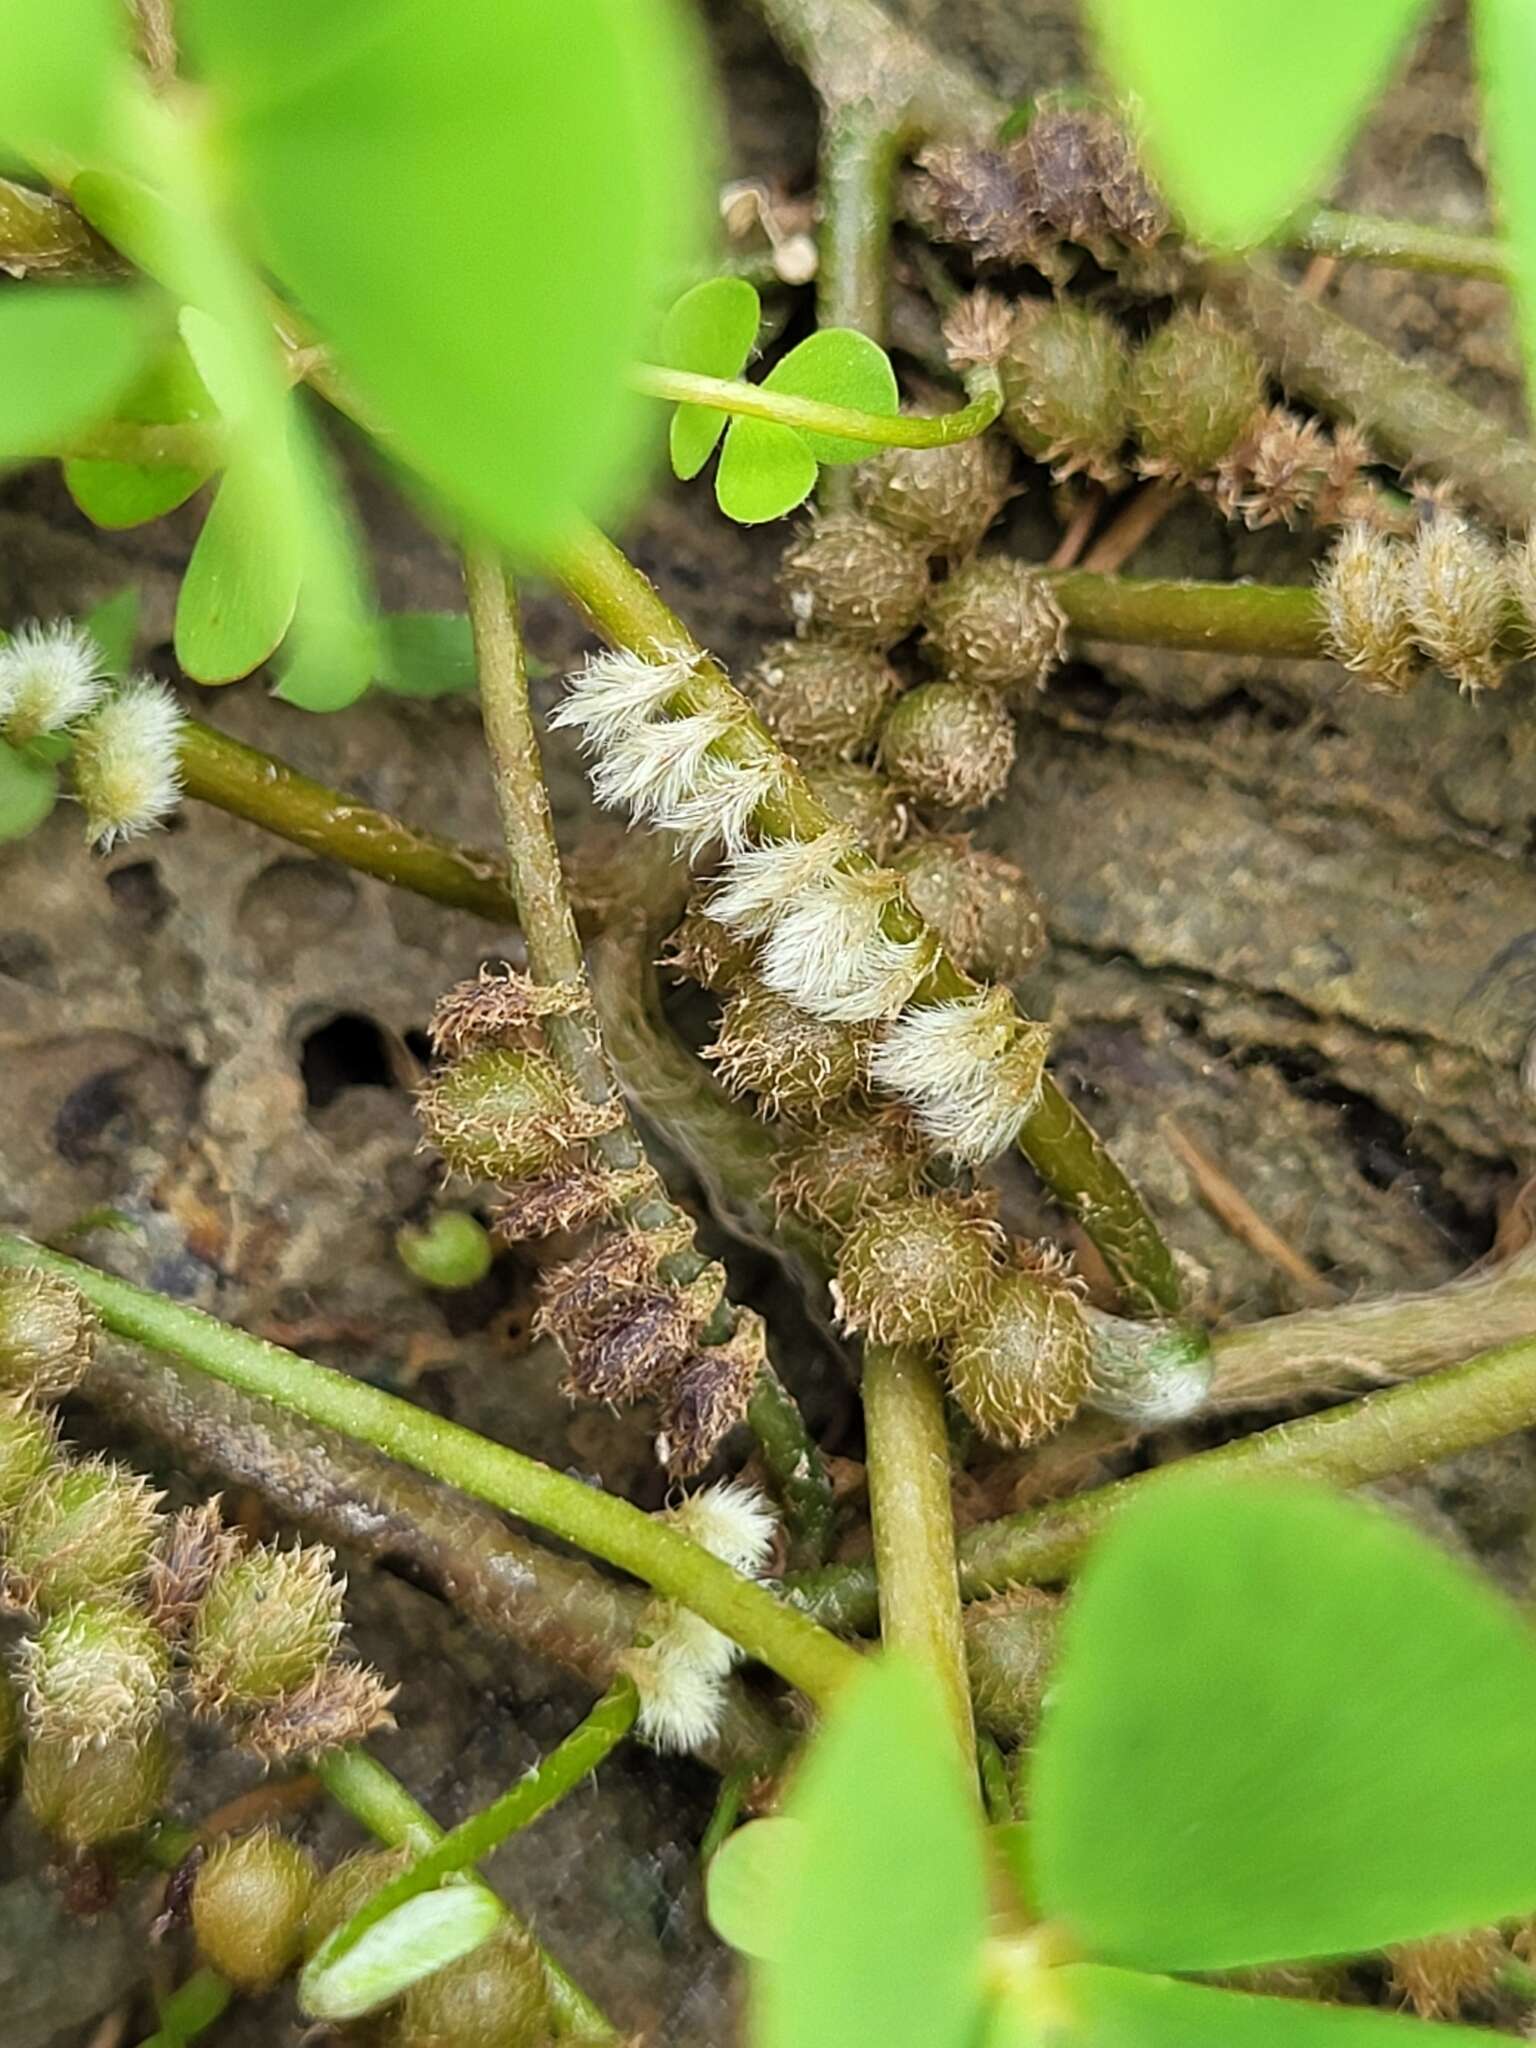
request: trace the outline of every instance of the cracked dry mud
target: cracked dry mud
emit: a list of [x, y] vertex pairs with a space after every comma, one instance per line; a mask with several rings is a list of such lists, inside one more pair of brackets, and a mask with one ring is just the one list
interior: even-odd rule
[[[1434, 1284], [1479, 1254], [1536, 1153], [1536, 805], [1529, 672], [1475, 706], [1432, 684], [1399, 703], [1367, 696], [1333, 668], [1086, 647], [1023, 725], [1015, 783], [982, 835], [1030, 870], [1048, 906], [1053, 950], [1024, 991], [1060, 1028], [1058, 1066], [1148, 1191], [1174, 1239], [1203, 1270], [1212, 1311], [1246, 1317], [1296, 1305], [1291, 1283], [1221, 1229], [1165, 1140], [1169, 1117], [1216, 1158], [1270, 1223], [1343, 1292]], [[0, 851], [0, 1217], [52, 1236], [103, 1204], [129, 1213], [142, 1238], [84, 1237], [85, 1254], [369, 1376], [653, 1505], [660, 1493], [642, 1425], [569, 1412], [549, 1357], [526, 1342], [528, 1268], [513, 1257], [466, 1299], [428, 1298], [393, 1259], [391, 1234], [431, 1188], [407, 1093], [435, 994], [505, 945], [492, 928], [311, 860], [205, 808], [191, 807], [173, 832], [90, 860], [67, 808], [30, 841]], [[709, 1807], [706, 1775], [632, 1749], [492, 1866], [556, 1952], [628, 2024], [679, 2048], [729, 2036], [728, 1972], [700, 1920], [694, 1849]], [[386, 1759], [446, 1819], [489, 1797], [579, 1715], [582, 1689], [504, 1644], [487, 1643], [426, 1594], [371, 1568], [354, 1574], [357, 1645], [403, 1685]], [[434, 829], [490, 847], [496, 824], [472, 706], [373, 699], [335, 720], [305, 718], [250, 685], [190, 694], [201, 716]], [[59, 1916], [36, 1839], [13, 1809], [0, 1830], [0, 2003], [8, 2048], [72, 2043], [143, 1974], [139, 1924], [126, 1908], [74, 1925]], [[144, 589], [145, 656], [164, 666], [177, 568], [195, 527], [184, 515], [128, 537], [95, 535], [41, 473], [11, 478], [0, 511], [0, 619], [80, 608], [132, 579]], [[1351, 161], [1338, 201], [1471, 226], [1484, 206], [1459, 16], [1449, 11]], [[635, 550], [701, 636], [736, 667], [781, 626], [770, 585], [781, 533], [726, 530], [702, 491], [667, 487], [638, 524]], [[1507, 419], [1519, 404], [1502, 293], [1361, 268], [1338, 273], [1331, 302]], [[814, 140], [808, 97], [737, 6], [713, 9], [733, 100], [732, 168], [806, 183]], [[908, 0], [900, 11], [1015, 95], [1071, 74], [1071, 8], [985, 0]], [[1519, 1441], [1400, 1492], [1453, 1525], [1523, 1591], [1533, 1462]], [[1171, 517], [1132, 565], [1141, 573], [1301, 577], [1308, 549], [1299, 539], [1235, 535], [1192, 504]], [[372, 489], [367, 494], [387, 603], [457, 605], [450, 559]], [[298, 2042], [298, 2016], [280, 2001], [234, 2012], [207, 2038], [218, 2048]], [[539, 599], [529, 621], [537, 652], [557, 666], [582, 645], [568, 614]], [[1049, 508], [1038, 489], [1012, 509], [1015, 546], [1048, 550]], [[564, 831], [586, 817], [579, 777], [563, 754], [554, 781]], [[223, 1757], [197, 1766], [203, 1810], [246, 1781]], [[117, 1443], [174, 1487], [186, 1484], [144, 1443]], [[1009, 1196], [1021, 1218], [1051, 1223], [1020, 1175]], [[334, 1815], [314, 1823], [324, 1849], [351, 1838]]]

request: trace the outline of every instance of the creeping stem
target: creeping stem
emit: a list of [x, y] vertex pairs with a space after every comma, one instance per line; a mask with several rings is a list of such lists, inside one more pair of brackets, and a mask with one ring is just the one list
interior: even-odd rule
[[607, 1559], [697, 1613], [818, 1702], [825, 1705], [857, 1668], [857, 1653], [669, 1526], [629, 1504], [401, 1399], [9, 1232], [0, 1232], [0, 1265], [53, 1271], [73, 1282], [113, 1333], [182, 1359], [199, 1370], [318, 1423], [375, 1446], [386, 1454]]
[[756, 418], [852, 441], [918, 448], [950, 445], [980, 436], [996, 419], [1001, 409], [1001, 388], [993, 374], [977, 372], [975, 394], [964, 408], [930, 418], [873, 413], [770, 390], [762, 386], [642, 364], [630, 373], [633, 387], [645, 395], [678, 403], [696, 404], [731, 414]]

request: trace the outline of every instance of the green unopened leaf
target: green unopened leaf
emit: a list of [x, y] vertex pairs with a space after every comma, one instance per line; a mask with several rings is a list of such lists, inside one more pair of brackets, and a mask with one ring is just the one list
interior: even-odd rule
[[122, 675], [131, 664], [137, 632], [140, 608], [140, 596], [136, 586], [128, 585], [100, 603], [84, 616], [82, 623], [103, 653], [106, 673], [112, 676]]
[[815, 485], [819, 466], [803, 435], [791, 428], [754, 418], [738, 417], [730, 422], [716, 474], [716, 497], [721, 510], [741, 524], [756, 524], [777, 519], [803, 502]]
[[314, 2019], [340, 2021], [358, 2018], [399, 1997], [412, 1984], [472, 1952], [490, 1938], [505, 1916], [499, 1901], [480, 1884], [458, 1883], [420, 1894], [389, 1913], [338, 1955], [335, 1933], [320, 1947], [301, 1973], [298, 1988], [300, 2008]]
[[43, 822], [53, 809], [58, 793], [57, 777], [53, 768], [0, 741], [0, 842], [17, 839], [27, 835]]
[[1087, 0], [1105, 67], [1120, 90], [1139, 99], [1148, 151], [1169, 198], [1195, 236], [1222, 247], [1241, 247], [1262, 239], [1302, 200], [1321, 191], [1353, 129], [1425, 12], [1426, 0], [1205, 0]]
[[[704, 281], [681, 296], [667, 313], [660, 344], [660, 361], [668, 367], [724, 379], [736, 379], [745, 367], [756, 339], [761, 317], [761, 301], [755, 288], [744, 279], [721, 277]], [[674, 473], [682, 479], [692, 478], [704, 466], [727, 424], [726, 415], [712, 408], [689, 404], [676, 407], [670, 425], [670, 453]]]
[[1301, 1487], [1212, 1488], [1173, 1484], [1125, 1512], [1096, 1549], [1072, 1601], [1032, 1774], [1033, 1845], [1041, 1910], [1068, 1923], [1095, 1959], [1155, 1970], [1201, 1971], [1365, 1950], [1510, 1917], [1536, 1909], [1536, 1639], [1518, 1614], [1474, 1575], [1382, 1512]]
[[1536, 74], [1536, 14], [1526, 0], [1480, 0], [1474, 12], [1486, 131], [1493, 172], [1497, 209], [1514, 275], [1528, 390], [1536, 389], [1536, 125], [1531, 118], [1531, 87]]
[[[765, 389], [855, 410], [893, 417], [899, 412], [899, 392], [894, 370], [883, 348], [853, 329], [820, 328], [786, 355], [762, 381]], [[805, 431], [802, 437], [819, 463], [851, 465], [879, 453], [879, 444]]]
[[296, 605], [302, 563], [301, 540], [291, 517], [292, 489], [280, 466], [242, 457], [228, 467], [199, 536], [180, 587], [175, 624], [175, 650], [183, 671], [200, 683], [223, 683], [247, 675], [271, 655], [286, 634]]
[[575, 507], [599, 511], [634, 480], [646, 433], [643, 404], [626, 387], [663, 280], [689, 263], [704, 197], [697, 156], [706, 97], [682, 14], [669, 0], [562, 0], [560, 5], [441, 0], [426, 8], [401, 0], [335, 10], [283, 1], [197, 0], [184, 11], [232, 173], [272, 268], [323, 333], [366, 403], [425, 477], [488, 532], [514, 542], [539, 542]]
[[754, 2048], [828, 2048], [828, 2044], [880, 2043], [880, 2048], [971, 2048], [982, 2007], [981, 1945], [987, 1922], [982, 1847], [973, 1795], [964, 1783], [950, 1726], [931, 1678], [915, 1666], [887, 1655], [855, 1679], [830, 1718], [788, 1800], [788, 1816], [803, 1825], [801, 1877], [793, 1892], [774, 1958], [753, 1970]]
[[1454, 2044], [1508, 2042], [1508, 2035], [1459, 2026], [1447, 2028], [1381, 2010], [1313, 2004], [1301, 2000], [1250, 1995], [1112, 1968], [1077, 1965], [1046, 1971], [1034, 1992], [1004, 2002], [987, 2031], [981, 2048], [1454, 2048]]
[[111, 123], [114, 90], [129, 68], [126, 15], [117, 0], [6, 0], [0, 11], [0, 137], [26, 159], [86, 156], [98, 148]]
[[43, 454], [106, 414], [143, 360], [154, 336], [152, 303], [141, 293], [126, 287], [16, 286], [0, 294], [0, 456]]
[[760, 1959], [777, 1959], [785, 1954], [788, 1916], [796, 1888], [803, 1877], [804, 1827], [798, 1820], [780, 1816], [753, 1821], [732, 1833], [710, 1861], [706, 1877], [706, 1910], [713, 1931], [740, 1953]]
[[[209, 469], [119, 462], [74, 460], [64, 464], [64, 481], [76, 504], [98, 527], [123, 530], [159, 518], [183, 503], [208, 479]], [[215, 419], [218, 412], [184, 345], [178, 341], [166, 350], [119, 398], [115, 417], [138, 423], [183, 423]]]

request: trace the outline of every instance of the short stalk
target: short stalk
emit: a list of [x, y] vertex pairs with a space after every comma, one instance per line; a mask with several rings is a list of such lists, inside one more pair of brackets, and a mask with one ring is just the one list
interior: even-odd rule
[[[551, 553], [549, 567], [587, 617], [613, 643], [652, 659], [665, 650], [692, 651], [700, 656], [677, 701], [691, 709], [728, 708], [749, 746], [776, 754], [780, 771], [776, 792], [760, 805], [756, 822], [769, 837], [806, 840], [829, 830], [833, 822], [794, 764], [751, 713], [721, 668], [706, 657], [650, 584], [598, 529], [576, 524]], [[1128, 1298], [1137, 1308], [1177, 1313], [1181, 1289], [1174, 1259], [1138, 1194], [1082, 1116], [1047, 1075], [1038, 1105], [1021, 1130], [1019, 1145], [1056, 1196], [1083, 1222]], [[971, 993], [975, 985], [943, 954], [919, 994], [937, 1000]], [[894, 939], [920, 936], [923, 924], [899, 898], [887, 913], [886, 929]]]
[[922, 1663], [937, 1679], [969, 1782], [976, 1782], [975, 1730], [962, 1626], [951, 1485], [950, 1455], [941, 1390], [932, 1359], [915, 1348], [870, 1344], [865, 1349], [862, 1380], [869, 1496], [882, 1642]]
[[383, 1391], [8, 1232], [0, 1232], [0, 1265], [52, 1271], [72, 1280], [114, 1334], [162, 1350], [227, 1383], [362, 1442], [598, 1555], [693, 1610], [821, 1705], [827, 1705], [858, 1668], [858, 1654], [672, 1527], [625, 1502]]
[[[322, 1760], [317, 1771], [331, 1796], [384, 1845], [408, 1850], [418, 1861], [402, 1876], [408, 1876], [447, 1839], [443, 1830], [388, 1770], [365, 1752], [349, 1749]], [[538, 1949], [559, 2035], [600, 2041], [617, 2039], [617, 2029], [546, 1950]], [[495, 1900], [509, 1919], [516, 1919], [487, 1884], [476, 1878], [477, 1888]]]
[[415, 1860], [396, 1877], [379, 1888], [331, 1938], [328, 1953], [333, 1962], [346, 1954], [369, 1930], [409, 1900], [476, 1866], [513, 1834], [527, 1827], [589, 1777], [632, 1730], [639, 1710], [639, 1697], [631, 1680], [621, 1674], [570, 1736], [498, 1799], [442, 1835], [431, 1847], [416, 1850]]
[[640, 364], [631, 372], [631, 384], [641, 394], [679, 404], [695, 404], [736, 416], [756, 418], [848, 441], [917, 448], [946, 446], [976, 438], [996, 420], [1001, 409], [1001, 390], [994, 376], [979, 373], [975, 395], [966, 406], [946, 414], [926, 418], [845, 408], [748, 383]]
[[276, 757], [250, 747], [195, 720], [186, 721], [179, 747], [184, 794], [255, 824], [307, 850], [450, 907], [467, 910], [500, 924], [516, 924], [519, 910], [497, 861], [410, 826], [385, 812], [305, 776]]

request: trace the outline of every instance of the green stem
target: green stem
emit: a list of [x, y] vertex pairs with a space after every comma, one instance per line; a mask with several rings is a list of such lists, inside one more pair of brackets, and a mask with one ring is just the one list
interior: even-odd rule
[[158, 2005], [158, 2030], [142, 2044], [142, 2048], [182, 2048], [210, 2026], [226, 2011], [235, 1994], [228, 1981], [211, 1969], [200, 1967]]
[[[884, 345], [894, 176], [902, 154], [906, 117], [893, 115], [866, 91], [847, 96], [823, 93], [818, 191], [822, 223], [817, 280], [818, 324], [851, 328]], [[943, 419], [903, 422], [908, 425], [945, 426]], [[895, 445], [928, 446], [936, 443], [903, 441]]]
[[961, 1616], [951, 1484], [950, 1452], [941, 1391], [932, 1360], [914, 1348], [872, 1344], [865, 1349], [861, 1388], [865, 1415], [867, 1472], [882, 1643], [907, 1653], [930, 1670], [938, 1681], [969, 1781], [975, 1783], [975, 1730]]
[[[1526, 1338], [1418, 1380], [1269, 1429], [1044, 1508], [980, 1525], [960, 1539], [961, 1588], [966, 1598], [981, 1598], [1016, 1584], [1055, 1581], [1070, 1575], [1096, 1537], [1122, 1507], [1180, 1474], [1197, 1474], [1215, 1481], [1285, 1476], [1350, 1488], [1428, 1464], [1536, 1425], [1536, 1338]], [[847, 1566], [801, 1576], [792, 1583], [795, 1597], [829, 1627], [868, 1628], [877, 1616], [875, 1573], [869, 1566]]]
[[594, 1553], [695, 1611], [818, 1703], [828, 1703], [857, 1668], [858, 1654], [672, 1528], [629, 1504], [385, 1392], [10, 1233], [0, 1231], [0, 1264], [49, 1270], [73, 1281], [113, 1333], [174, 1355], [214, 1377], [358, 1440]]
[[1205, 279], [1211, 299], [1247, 333], [1288, 390], [1324, 411], [1358, 423], [1377, 452], [1398, 465], [1456, 483], [1467, 502], [1502, 524], [1522, 531], [1536, 520], [1536, 446], [1512, 433], [1429, 374], [1290, 287], [1267, 267], [1253, 263], [1208, 265]]
[[1509, 262], [1505, 246], [1498, 238], [1429, 225], [1319, 207], [1296, 217], [1270, 239], [1278, 245], [1351, 260], [1387, 265], [1416, 271], [1508, 282]]
[[[636, 568], [596, 529], [577, 523], [551, 552], [549, 567], [587, 617], [612, 642], [648, 657], [673, 648], [698, 653], [699, 659], [677, 700], [691, 709], [728, 708], [747, 745], [773, 753], [781, 770], [776, 792], [759, 807], [756, 823], [771, 838], [805, 839], [819, 836], [834, 823], [790, 758], [782, 752], [716, 663], [704, 657], [689, 633]], [[1136, 1191], [1085, 1120], [1047, 1076], [1039, 1106], [1024, 1125], [1018, 1144], [1054, 1193], [1082, 1222], [1135, 1306], [1177, 1313], [1181, 1286], [1171, 1254]], [[969, 994], [975, 985], [943, 954], [920, 994], [934, 1000]], [[887, 930], [894, 939], [910, 939], [923, 933], [922, 923], [900, 898], [887, 913]]]
[[757, 418], [850, 441], [919, 448], [950, 445], [977, 437], [995, 421], [1001, 409], [1001, 390], [994, 377], [979, 373], [980, 390], [964, 408], [927, 419], [899, 414], [888, 415], [841, 407], [756, 385], [642, 364], [631, 372], [631, 383], [642, 394], [671, 402], [703, 405], [729, 414]]
[[305, 776], [277, 758], [239, 742], [196, 720], [187, 720], [179, 747], [184, 793], [258, 825], [293, 844], [440, 903], [471, 911], [501, 925], [517, 923], [518, 907], [497, 862], [412, 827], [382, 811]]
[[1195, 651], [1317, 659], [1324, 659], [1323, 620], [1311, 585], [1271, 585], [1142, 579], [1070, 570], [1046, 573], [1046, 579], [1074, 634], [1082, 638]]
[[[332, 1797], [386, 1846], [404, 1848], [420, 1859], [446, 1839], [444, 1831], [385, 1767], [361, 1750], [348, 1750], [320, 1760], [315, 1769]], [[579, 2037], [601, 2041], [617, 2039], [617, 2032], [604, 2014], [546, 1950], [538, 1949], [559, 2033], [564, 2037]], [[492, 1888], [477, 1879], [478, 1888], [494, 1899]], [[498, 1898], [496, 1902], [510, 1919], [516, 1919]]]
[[420, 1850], [408, 1868], [378, 1889], [330, 1939], [329, 1959], [338, 1960], [390, 1912], [450, 1877], [480, 1863], [514, 1833], [523, 1830], [593, 1773], [633, 1728], [640, 1704], [633, 1681], [621, 1675], [574, 1730], [531, 1772], [520, 1778], [501, 1797], [453, 1828], [428, 1849]]
[[713, 1809], [699, 1848], [699, 1861], [701, 1868], [706, 1868], [714, 1855], [735, 1828], [747, 1793], [752, 1783], [752, 1774], [749, 1767], [737, 1767], [726, 1774], [721, 1782]]

